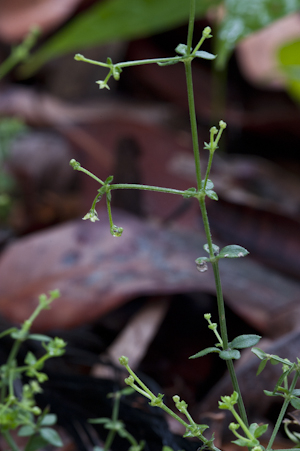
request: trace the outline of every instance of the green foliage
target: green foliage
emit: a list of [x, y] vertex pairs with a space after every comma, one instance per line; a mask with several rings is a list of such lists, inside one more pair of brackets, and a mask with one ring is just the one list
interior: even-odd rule
[[27, 128], [22, 122], [22, 121], [16, 118], [4, 118], [0, 119], [0, 219], [5, 221], [9, 215], [13, 202], [12, 195], [16, 185], [14, 177], [9, 173], [5, 167], [5, 164], [9, 156], [11, 144], [18, 135], [25, 132]]
[[295, 40], [297, 41], [290, 42], [284, 45], [279, 49], [278, 54], [278, 59], [280, 66], [280, 68], [283, 72], [285, 76], [286, 86], [287, 90], [290, 95], [296, 102], [300, 103], [300, 40]]
[[[110, 449], [116, 435], [117, 434], [121, 437], [129, 442], [130, 446], [128, 451], [142, 451], [145, 445], [145, 441], [138, 443], [134, 437], [127, 431], [123, 422], [118, 419], [119, 414], [120, 400], [122, 396], [131, 395], [134, 391], [131, 387], [126, 387], [125, 389], [112, 393], [108, 393], [107, 397], [114, 399], [113, 409], [111, 418], [102, 418], [90, 419], [89, 422], [95, 424], [103, 424], [104, 428], [109, 431], [103, 448], [100, 449], [103, 451], [107, 451]], [[98, 451], [100, 450], [97, 446], [93, 451]]]
[[218, 68], [224, 68], [229, 57], [237, 43], [245, 37], [254, 32], [269, 25], [273, 22], [291, 13], [298, 11], [300, 7], [300, 0], [250, 0], [224, 0], [224, 4], [226, 12], [225, 17], [222, 22], [219, 30], [217, 44], [217, 52], [218, 56], [217, 65]]
[[[23, 68], [23, 75], [29, 76], [48, 60], [67, 53], [84, 49], [116, 40], [128, 40], [155, 34], [183, 24], [188, 19], [188, 2], [177, 0], [126, 0], [105, 0], [94, 5], [70, 21], [29, 58]], [[196, 17], [203, 17], [209, 8], [224, 4], [225, 15], [218, 30], [216, 47], [218, 56], [217, 67], [223, 69], [237, 43], [250, 34], [293, 12], [300, 9], [300, 0], [244, 0], [196, 0]], [[201, 51], [197, 57], [212, 59], [213, 55]]]
[[[26, 320], [20, 328], [13, 327], [2, 333], [0, 338], [9, 335], [14, 341], [6, 363], [0, 366], [0, 432], [13, 451], [18, 451], [18, 448], [9, 431], [17, 429], [19, 437], [29, 437], [24, 449], [24, 451], [34, 451], [39, 449], [48, 444], [58, 447], [63, 445], [57, 432], [52, 427], [56, 422], [56, 416], [48, 413], [47, 408], [43, 413], [35, 402], [35, 394], [42, 392], [40, 384], [47, 380], [47, 375], [41, 371], [46, 360], [63, 355], [66, 344], [61, 338], [54, 338], [39, 334], [30, 334], [30, 329], [34, 320], [42, 310], [49, 308], [50, 304], [60, 295], [57, 291], [52, 291], [49, 296], [43, 295], [40, 296], [38, 305], [28, 320]], [[23, 365], [18, 366], [17, 358], [21, 345], [26, 340], [35, 340], [40, 342], [45, 351], [42, 356], [36, 357], [32, 352], [28, 352], [25, 357]], [[21, 396], [16, 396], [14, 389], [14, 381], [19, 380], [22, 384], [22, 374], [25, 374], [30, 380], [27, 384], [23, 384]]]
[[[23, 68], [23, 73], [29, 75], [50, 59], [69, 52], [81, 50], [112, 41], [128, 40], [155, 34], [180, 25], [187, 21], [189, 12], [189, 2], [180, 0], [106, 0], [95, 4], [86, 11], [73, 19], [50, 39], [28, 60]], [[196, 0], [196, 11], [197, 17], [203, 16], [209, 8], [220, 3], [220, 0]]]

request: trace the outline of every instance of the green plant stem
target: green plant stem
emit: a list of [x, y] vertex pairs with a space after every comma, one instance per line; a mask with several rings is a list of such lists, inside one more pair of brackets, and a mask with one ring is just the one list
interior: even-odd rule
[[[196, 172], [198, 191], [201, 191], [201, 171], [197, 123], [194, 98], [194, 93], [192, 75], [191, 60], [184, 61], [185, 67], [187, 88], [190, 119], [192, 139]], [[223, 343], [223, 349], [228, 349], [228, 338], [223, 295], [220, 277], [218, 262], [213, 262], [212, 265], [214, 274], [216, 289], [219, 318], [221, 336]], [[234, 390], [239, 394], [238, 405], [241, 417], [245, 424], [248, 426], [248, 421], [241, 393], [235, 372], [232, 360], [226, 361]], [[206, 236], [210, 255], [211, 258], [214, 257], [211, 235], [205, 201], [205, 196], [199, 198], [200, 208]], [[193, 31], [195, 0], [191, 0], [190, 20], [189, 23], [188, 40], [192, 40], [191, 36]]]
[[109, 185], [111, 190], [122, 189], [132, 189], [145, 190], [163, 193], [174, 194], [180, 195], [184, 195], [185, 191], [175, 189], [159, 187], [146, 185], [134, 184], [112, 184], [110, 185]]
[[[113, 407], [112, 416], [112, 421], [115, 422], [118, 420], [119, 410], [120, 398], [121, 397], [117, 394], [115, 398]], [[115, 429], [111, 429], [108, 434], [106, 439], [104, 447], [104, 451], [108, 451], [110, 449], [111, 445], [112, 444], [116, 434], [116, 430]]]
[[[138, 65], [168, 63], [169, 61], [175, 63], [180, 62], [182, 61], [184, 57], [180, 56], [174, 56], [176, 57], [157, 58], [140, 60], [130, 61], [123, 62], [115, 64], [114, 66], [119, 68], [122, 69], [127, 67], [140, 66]], [[86, 58], [82, 55], [78, 54], [74, 57], [77, 61], [81, 61], [107, 68], [107, 69], [111, 69], [111, 65], [110, 64], [97, 61]]]
[[195, 108], [194, 95], [192, 75], [191, 61], [184, 61], [186, 78], [188, 100], [190, 119], [192, 139], [194, 156], [196, 173], [196, 177], [198, 190], [202, 189], [201, 188], [201, 170], [199, 149], [199, 145], [196, 114]]
[[4, 438], [10, 447], [10, 450], [13, 451], [20, 451], [18, 447], [15, 442], [11, 436], [10, 432], [5, 430], [1, 432]]
[[19, 63], [23, 61], [28, 57], [30, 49], [32, 48], [35, 43], [39, 33], [38, 27], [33, 27], [25, 38], [24, 41], [13, 50], [10, 55], [5, 61], [1, 63], [0, 68], [0, 80], [8, 73]]
[[195, 15], [195, 0], [191, 0], [190, 3], [189, 21], [188, 28], [187, 45], [188, 51], [190, 54], [192, 47], [193, 33], [194, 29]]
[[104, 185], [104, 181], [103, 181], [92, 173], [84, 168], [80, 166], [75, 169], [79, 171], [80, 171], [86, 174], [87, 175], [88, 175], [102, 185]]
[[[223, 343], [223, 348], [225, 351], [228, 347], [228, 338], [226, 321], [224, 301], [219, 269], [219, 265], [218, 261], [214, 261], [216, 262], [212, 262], [212, 266], [214, 275], [216, 290], [219, 319], [221, 336]], [[246, 426], [248, 426], [248, 421], [245, 407], [232, 360], [226, 360], [227, 367], [232, 381], [233, 388], [238, 394], [238, 406], [241, 417]], [[199, 201], [204, 227], [210, 253], [210, 257], [214, 257], [213, 249], [212, 244], [212, 240], [208, 218], [206, 206], [204, 196]]]
[[[290, 402], [290, 398], [288, 395], [285, 399], [278, 417], [272, 433], [271, 437], [267, 446], [266, 451], [270, 450], [276, 437], [285, 415], [288, 406]], [[299, 373], [300, 372], [296, 371], [290, 387], [289, 391], [291, 394], [296, 385], [297, 381], [299, 377]]]

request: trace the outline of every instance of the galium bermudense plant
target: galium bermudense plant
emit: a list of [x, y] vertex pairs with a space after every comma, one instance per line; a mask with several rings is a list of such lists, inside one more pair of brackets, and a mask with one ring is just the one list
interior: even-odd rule
[[[60, 338], [51, 338], [45, 335], [30, 333], [32, 323], [42, 310], [48, 309], [50, 305], [59, 295], [58, 291], [52, 291], [49, 296], [43, 295], [39, 296], [39, 303], [29, 319], [25, 321], [20, 328], [13, 327], [1, 333], [0, 338], [11, 336], [13, 343], [6, 363], [0, 366], [0, 433], [7, 443], [11, 451], [20, 451], [11, 431], [17, 431], [17, 436], [25, 438], [24, 451], [34, 451], [47, 445], [62, 446], [61, 438], [52, 427], [56, 422], [56, 415], [48, 413], [48, 408], [43, 411], [36, 405], [35, 395], [42, 391], [41, 384], [49, 378], [42, 370], [45, 363], [48, 359], [64, 355], [66, 343]], [[18, 365], [17, 357], [22, 345], [26, 340], [32, 340], [39, 341], [44, 349], [43, 355], [38, 358], [30, 351], [25, 356], [23, 365]], [[24, 375], [29, 382], [24, 383]]]
[[[249, 424], [242, 396], [234, 368], [233, 361], [240, 358], [240, 349], [255, 346], [262, 337], [255, 335], [242, 335], [235, 338], [230, 342], [228, 338], [222, 289], [219, 270], [219, 260], [226, 258], [237, 258], [246, 256], [249, 252], [239, 245], [229, 245], [220, 250], [218, 246], [213, 243], [209, 223], [206, 206], [206, 197], [217, 201], [218, 197], [214, 189], [214, 183], [209, 179], [214, 154], [218, 147], [219, 140], [226, 126], [225, 122], [221, 120], [218, 128], [214, 126], [210, 130], [209, 141], [203, 145], [209, 154], [208, 162], [204, 172], [201, 166], [192, 76], [192, 63], [195, 58], [201, 58], [212, 60], [217, 56], [210, 53], [200, 50], [203, 42], [212, 37], [210, 26], [204, 29], [201, 38], [194, 48], [192, 47], [195, 12], [195, 0], [190, 0], [190, 12], [186, 44], [179, 44], [175, 50], [178, 55], [168, 58], [148, 59], [114, 64], [109, 57], [105, 63], [88, 59], [78, 53], [74, 60], [86, 62], [107, 68], [108, 74], [104, 80], [97, 81], [101, 89], [109, 89], [109, 82], [112, 77], [118, 81], [123, 68], [146, 64], [157, 64], [161, 66], [183, 63], [185, 71], [196, 176], [196, 186], [183, 191], [169, 188], [134, 184], [113, 184], [113, 176], [109, 176], [106, 180], [102, 180], [82, 167], [78, 161], [71, 160], [70, 164], [76, 170], [81, 171], [90, 176], [99, 183], [100, 187], [89, 211], [83, 219], [88, 219], [94, 222], [98, 221], [98, 216], [96, 210], [96, 204], [105, 195], [106, 200], [111, 232], [113, 236], [120, 237], [123, 231], [122, 227], [115, 225], [112, 218], [111, 205], [112, 191], [118, 189], [133, 189], [148, 190], [182, 196], [186, 198], [193, 198], [199, 203], [207, 242], [204, 246], [204, 250], [208, 255], [197, 258], [196, 263], [197, 269], [204, 274], [210, 264], [214, 274], [216, 290], [219, 320], [219, 333], [217, 323], [211, 322], [211, 316], [208, 312], [204, 317], [208, 322], [208, 327], [215, 334], [217, 341], [216, 345], [201, 351], [189, 358], [198, 358], [212, 352], [218, 353], [220, 358], [226, 361], [228, 369], [232, 381], [233, 391], [232, 396], [223, 396], [219, 402], [219, 408], [229, 410], [232, 414], [236, 422], [231, 423], [229, 428], [236, 437], [235, 444], [257, 451], [265, 448], [259, 443], [259, 437], [267, 430], [268, 425]], [[274, 355], [270, 355], [258, 348], [253, 347], [252, 351], [261, 361], [258, 370], [258, 374], [262, 371], [269, 360], [272, 364], [283, 364], [282, 374], [272, 392], [264, 391], [267, 396], [283, 396], [283, 404], [266, 449], [271, 450], [289, 403], [295, 408], [300, 410], [300, 390], [294, 389], [300, 372], [300, 360], [294, 363]], [[129, 373], [129, 377], [124, 381], [130, 386], [150, 400], [150, 404], [161, 408], [185, 426], [186, 430], [185, 437], [198, 437], [205, 447], [214, 451], [218, 450], [214, 444], [214, 435], [208, 440], [203, 434], [208, 426], [195, 423], [188, 411], [188, 404], [176, 395], [173, 398], [176, 408], [181, 413], [181, 417], [164, 404], [162, 394], [155, 395], [149, 389], [130, 368], [127, 357], [123, 356], [119, 360]], [[294, 376], [289, 383], [291, 373]]]

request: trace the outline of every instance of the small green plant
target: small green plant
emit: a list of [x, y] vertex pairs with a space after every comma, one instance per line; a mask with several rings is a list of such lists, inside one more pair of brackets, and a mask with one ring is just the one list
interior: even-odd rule
[[[18, 134], [24, 132], [27, 128], [21, 120], [17, 118], [4, 117], [0, 119], [0, 220], [5, 221], [9, 215], [12, 204], [12, 193], [16, 185], [14, 177], [8, 173], [5, 167], [5, 164], [9, 156], [10, 148], [12, 142]], [[33, 27], [25, 38], [22, 43], [12, 49], [11, 53], [5, 61], [0, 64], [0, 80], [6, 75], [18, 64], [25, 61], [28, 57], [31, 49], [36, 42], [39, 32], [38, 27]]]
[[109, 432], [106, 439], [103, 448], [95, 447], [93, 451], [109, 451], [116, 435], [117, 434], [122, 438], [128, 441], [130, 445], [127, 451], [142, 451], [145, 444], [142, 440], [139, 444], [134, 437], [127, 431], [123, 422], [119, 418], [119, 409], [121, 397], [125, 395], [130, 395], [135, 391], [131, 388], [127, 387], [123, 389], [113, 393], [109, 393], [107, 396], [114, 399], [112, 414], [112, 418], [106, 418], [90, 419], [89, 422], [95, 424], [102, 424]]
[[[81, 171], [90, 176], [99, 183], [100, 187], [89, 211], [83, 219], [94, 222], [99, 220], [96, 209], [96, 205], [105, 195], [106, 199], [111, 235], [118, 237], [123, 233], [122, 227], [115, 225], [112, 218], [111, 205], [112, 190], [121, 189], [130, 189], [149, 190], [183, 196], [185, 198], [194, 198], [199, 204], [207, 241], [203, 248], [208, 255], [196, 259], [196, 268], [202, 273], [208, 270], [208, 264], [212, 267], [215, 281], [220, 333], [217, 324], [212, 322], [210, 313], [205, 314], [205, 318], [208, 322], [208, 328], [213, 331], [217, 339], [216, 346], [205, 349], [192, 356], [192, 359], [201, 357], [209, 353], [217, 353], [221, 359], [225, 360], [231, 378], [233, 389], [233, 395], [222, 397], [218, 408], [229, 410], [237, 422], [230, 425], [230, 429], [237, 439], [233, 442], [240, 446], [245, 446], [256, 451], [264, 449], [259, 440], [260, 436], [266, 432], [268, 425], [249, 424], [245, 407], [234, 367], [233, 361], [240, 358], [240, 350], [254, 346], [258, 343], [261, 337], [257, 335], [241, 335], [229, 341], [228, 337], [222, 288], [219, 269], [219, 263], [220, 259], [244, 257], [248, 254], [247, 250], [238, 245], [229, 245], [220, 250], [218, 246], [213, 243], [209, 223], [206, 206], [206, 197], [215, 200], [219, 200], [217, 194], [214, 190], [214, 184], [209, 178], [214, 155], [226, 125], [224, 121], [219, 121], [219, 127], [212, 126], [208, 143], [204, 143], [204, 149], [210, 153], [203, 178], [199, 150], [199, 145], [194, 98], [192, 74], [192, 61], [196, 58], [215, 59], [215, 55], [200, 50], [204, 41], [212, 37], [210, 27], [205, 27], [201, 38], [193, 49], [192, 45], [195, 14], [195, 0], [191, 0], [187, 40], [187, 44], [179, 44], [175, 50], [178, 55], [167, 58], [133, 61], [114, 64], [110, 58], [104, 63], [88, 59], [78, 53], [75, 57], [76, 60], [98, 65], [107, 68], [108, 73], [105, 79], [97, 81], [100, 89], [109, 89], [109, 83], [111, 79], [119, 80], [122, 70], [127, 67], [145, 64], [157, 64], [161, 66], [183, 63], [185, 70], [196, 178], [197, 182], [196, 186], [183, 191], [169, 188], [134, 184], [113, 184], [113, 176], [109, 176], [105, 181], [100, 179], [85, 169], [75, 160], [71, 160], [70, 164], [76, 170]], [[127, 357], [122, 356], [119, 361], [126, 368], [130, 375], [125, 381], [129, 386], [150, 400], [150, 405], [159, 407], [181, 423], [186, 429], [185, 437], [196, 437], [202, 442], [204, 447], [214, 451], [219, 451], [214, 444], [214, 436], [207, 440], [204, 433], [209, 426], [195, 423], [189, 412], [187, 403], [176, 395], [172, 398], [180, 416], [163, 403], [163, 394], [155, 395], [130, 368]], [[251, 349], [262, 362], [259, 366], [258, 373], [263, 370], [268, 360], [273, 364], [283, 363], [283, 371], [272, 393], [265, 391], [266, 396], [282, 396], [284, 400], [282, 408], [268, 444], [266, 450], [270, 451], [289, 404], [300, 409], [299, 390], [295, 389], [300, 369], [299, 362], [293, 363], [277, 356], [269, 355], [258, 348]], [[292, 382], [288, 386], [288, 378], [294, 372]], [[245, 435], [237, 432], [240, 427]]]
[[[19, 437], [29, 437], [23, 451], [35, 451], [48, 444], [56, 446], [63, 446], [60, 437], [52, 427], [56, 422], [56, 415], [48, 413], [46, 408], [43, 412], [36, 404], [34, 396], [42, 391], [41, 384], [48, 379], [47, 375], [41, 371], [46, 361], [51, 358], [63, 355], [66, 344], [61, 338], [51, 338], [45, 335], [30, 333], [32, 323], [42, 310], [48, 309], [53, 300], [59, 297], [58, 291], [52, 291], [49, 296], [43, 295], [39, 296], [39, 303], [29, 319], [24, 322], [20, 328], [13, 327], [1, 333], [0, 338], [11, 336], [13, 343], [7, 361], [0, 366], [0, 432], [12, 451], [20, 451], [12, 432], [16, 430]], [[41, 343], [45, 353], [37, 358], [30, 350], [26, 355], [23, 364], [19, 365], [17, 359], [21, 346], [27, 340], [35, 340]], [[24, 383], [24, 377], [29, 381]]]

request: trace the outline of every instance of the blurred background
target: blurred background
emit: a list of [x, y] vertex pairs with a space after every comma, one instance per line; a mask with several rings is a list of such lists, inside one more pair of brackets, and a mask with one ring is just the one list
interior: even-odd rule
[[[212, 355], [188, 362], [188, 357], [216, 341], [207, 330], [203, 315], [209, 310], [217, 321], [213, 278], [210, 270], [202, 274], [197, 273], [194, 260], [201, 255], [205, 243], [199, 210], [195, 201], [176, 196], [140, 191], [113, 191], [112, 201], [114, 221], [125, 230], [119, 239], [110, 236], [105, 201], [98, 203], [99, 222], [93, 224], [80, 220], [89, 210], [99, 187], [95, 181], [69, 167], [71, 157], [102, 179], [114, 174], [114, 183], [140, 183], [184, 190], [196, 185], [184, 70], [181, 64], [161, 67], [155, 64], [124, 69], [119, 81], [110, 80], [110, 90], [100, 90], [97, 81], [105, 78], [108, 72], [101, 67], [73, 60], [77, 52], [92, 60], [105, 61], [109, 57], [115, 62], [174, 56], [177, 45], [186, 42], [189, 2], [178, 0], [2, 0], [0, 6], [0, 310], [2, 329], [25, 320], [31, 313], [40, 293], [59, 288], [62, 297], [34, 323], [36, 330], [61, 336], [69, 342], [68, 352], [57, 364], [49, 362], [50, 381], [39, 401], [57, 413], [66, 449], [92, 450], [105, 436], [105, 431], [87, 424], [87, 419], [96, 416], [109, 416], [112, 405], [106, 398], [106, 393], [122, 386], [123, 375], [116, 358], [127, 352], [137, 370], [169, 398], [175, 393], [186, 399], [198, 420], [208, 415], [220, 443], [227, 445], [226, 419], [213, 416], [219, 396], [230, 392], [224, 365]], [[220, 264], [231, 340], [240, 333], [258, 333], [264, 337], [262, 347], [295, 360], [299, 350], [300, 184], [300, 111], [300, 1], [278, 0], [197, 0], [193, 45], [197, 44], [205, 26], [211, 26], [213, 38], [204, 42], [203, 49], [217, 55], [216, 60], [194, 59], [193, 74], [200, 146], [209, 139], [209, 129], [223, 119], [228, 125], [215, 157], [211, 177], [219, 197], [218, 203], [209, 199], [207, 205], [214, 241], [219, 245], [238, 244], [250, 250], [250, 258]], [[129, 397], [122, 405], [122, 413], [129, 429], [142, 439], [147, 434], [149, 450], [161, 449], [163, 443], [178, 449], [198, 446], [184, 443], [175, 435], [183, 433], [171, 422], [166, 428], [164, 417], [139, 399]], [[276, 374], [267, 373], [255, 386], [259, 394], [253, 393], [253, 382], [258, 364], [247, 353], [238, 365], [246, 402], [256, 421], [276, 418], [277, 404], [260, 401], [261, 389], [270, 389]], [[201, 150], [203, 173], [207, 160], [207, 151]], [[3, 345], [3, 360], [10, 346], [9, 342]], [[120, 439], [115, 449], [127, 449]], [[133, 405], [139, 405], [139, 414], [134, 413]]]

